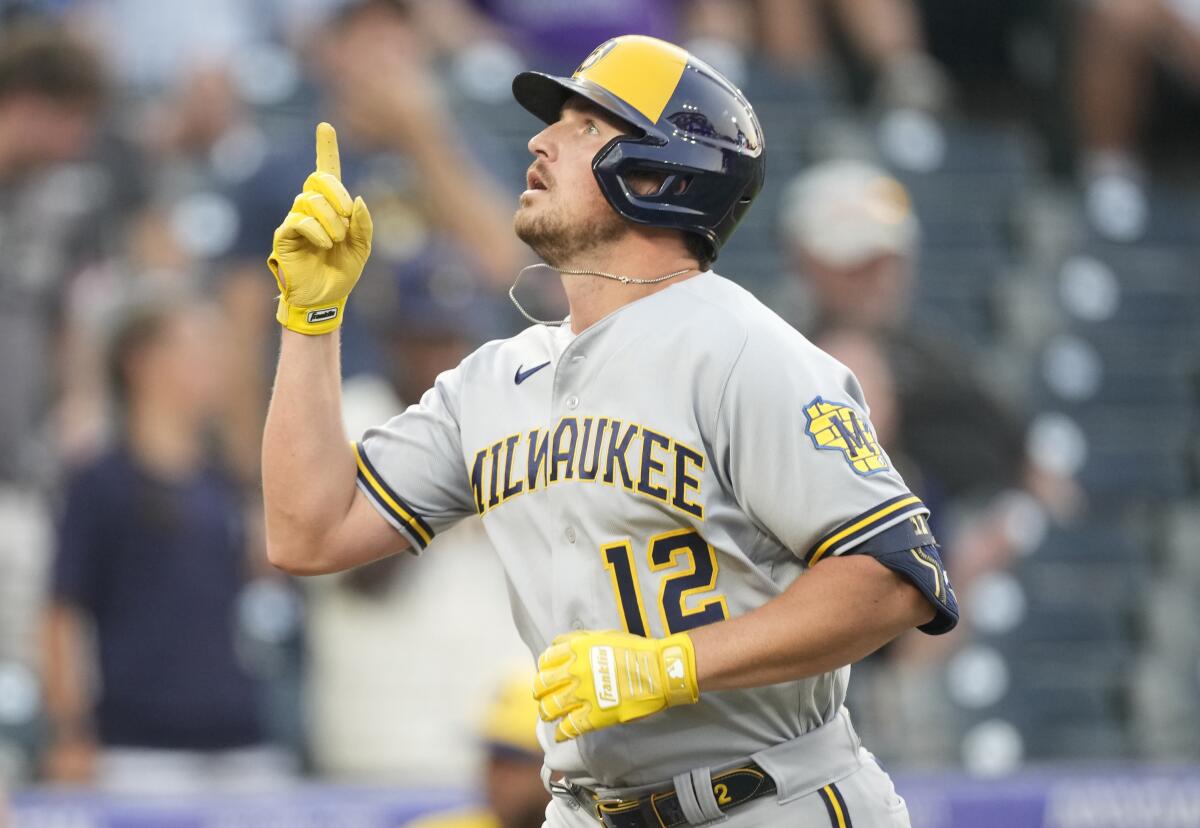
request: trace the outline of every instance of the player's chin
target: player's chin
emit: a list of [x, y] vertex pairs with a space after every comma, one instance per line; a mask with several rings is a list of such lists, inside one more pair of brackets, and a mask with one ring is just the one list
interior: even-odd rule
[[525, 198], [523, 193], [519, 200], [518, 205], [514, 213], [513, 220], [514, 227], [519, 231], [522, 226], [530, 224], [533, 207]]
[[527, 243], [544, 235], [546, 231], [544, 226], [546, 222], [541, 210], [536, 206], [522, 203], [514, 213], [513, 226], [517, 236]]

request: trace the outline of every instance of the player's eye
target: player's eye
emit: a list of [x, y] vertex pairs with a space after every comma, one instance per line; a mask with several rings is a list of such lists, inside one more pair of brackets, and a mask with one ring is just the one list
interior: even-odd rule
[[586, 121], [585, 131], [590, 134], [594, 134], [598, 135], [600, 132], [596, 124], [593, 120], [590, 119]]

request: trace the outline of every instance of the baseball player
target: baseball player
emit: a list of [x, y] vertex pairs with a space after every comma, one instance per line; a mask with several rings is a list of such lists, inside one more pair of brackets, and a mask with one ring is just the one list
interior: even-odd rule
[[547, 124], [528, 144], [533, 159], [514, 220], [515, 231], [562, 279], [571, 312], [560, 324], [536, 324], [510, 339], [488, 343], [439, 378], [421, 401], [349, 446], [341, 439], [337, 325], [372, 243], [369, 212], [340, 185], [334, 131], [325, 123], [317, 129], [317, 166], [277, 233], [269, 263], [280, 287], [281, 356], [265, 432], [263, 473], [269, 553], [274, 564], [298, 574], [336, 571], [408, 548], [417, 553], [454, 521], [478, 515], [503, 561], [516, 625], [539, 665], [535, 683], [550, 800], [548, 826], [684, 826], [723, 820], [730, 826], [908, 826], [905, 804], [858, 738], [843, 707], [849, 665], [913, 626], [934, 634], [951, 629], [959, 613], [921, 502], [909, 492], [876, 439], [855, 377], [710, 265], [761, 188], [764, 172], [763, 134], [747, 99], [715, 70], [674, 45], [639, 35], [604, 42], [567, 78], [525, 71], [512, 84], [518, 102]]

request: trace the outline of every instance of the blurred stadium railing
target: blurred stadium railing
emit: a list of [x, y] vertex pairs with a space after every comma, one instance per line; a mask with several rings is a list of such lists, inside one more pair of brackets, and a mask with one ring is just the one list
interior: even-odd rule
[[[907, 799], [914, 827], [926, 828], [1192, 828], [1200, 823], [1200, 776], [1194, 772], [1167, 769], [1155, 771], [1115, 768], [1101, 772], [1073, 773], [1059, 769], [1025, 773], [998, 780], [984, 780], [958, 775], [896, 776], [897, 787]], [[400, 828], [422, 814], [467, 804], [467, 794], [452, 790], [385, 790], [366, 788], [317, 787], [270, 795], [212, 798], [154, 798], [135, 800], [104, 800], [93, 795], [53, 796], [30, 793], [17, 797], [12, 814], [21, 828], [230, 828], [234, 826], [286, 826], [290, 828]]]

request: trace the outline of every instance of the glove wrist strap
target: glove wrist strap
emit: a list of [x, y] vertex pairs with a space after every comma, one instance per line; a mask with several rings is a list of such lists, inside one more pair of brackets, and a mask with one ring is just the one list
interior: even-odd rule
[[281, 295], [277, 307], [276, 319], [282, 325], [290, 330], [307, 335], [323, 335], [337, 330], [341, 324], [346, 298], [317, 307], [299, 307], [290, 305]]

